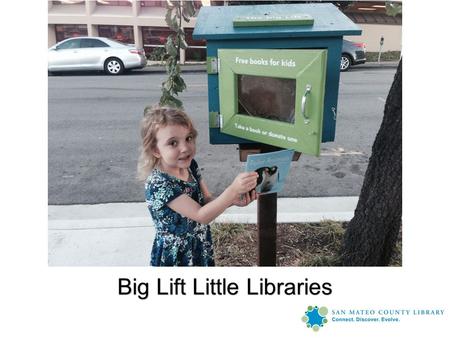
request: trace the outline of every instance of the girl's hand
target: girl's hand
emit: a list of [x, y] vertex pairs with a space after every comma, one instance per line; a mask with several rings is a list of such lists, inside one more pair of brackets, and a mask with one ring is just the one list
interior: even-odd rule
[[244, 194], [250, 191], [256, 187], [257, 180], [258, 176], [258, 173], [254, 172], [245, 172], [238, 175], [230, 186], [235, 195], [239, 195]]
[[254, 190], [251, 191], [244, 194], [241, 194], [238, 198], [233, 201], [233, 205], [241, 207], [244, 207], [251, 203], [252, 201], [256, 200], [257, 196], [256, 191]]

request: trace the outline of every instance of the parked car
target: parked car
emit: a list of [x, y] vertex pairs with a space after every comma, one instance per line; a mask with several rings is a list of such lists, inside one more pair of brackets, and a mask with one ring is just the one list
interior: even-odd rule
[[365, 47], [364, 43], [354, 42], [344, 39], [343, 41], [341, 58], [340, 71], [347, 71], [352, 65], [362, 64], [366, 62]]
[[97, 37], [78, 37], [66, 39], [60, 42], [48, 49], [48, 72], [51, 73], [65, 71], [103, 70], [106, 74], [113, 75], [117, 75], [122, 73], [127, 70], [145, 67], [147, 62], [144, 50], [140, 48], [136, 48], [132, 45], [127, 45], [107, 38]]

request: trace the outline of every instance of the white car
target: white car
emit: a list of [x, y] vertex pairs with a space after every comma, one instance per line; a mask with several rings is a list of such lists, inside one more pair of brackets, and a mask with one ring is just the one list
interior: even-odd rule
[[66, 39], [60, 42], [48, 49], [48, 70], [49, 74], [62, 71], [102, 70], [109, 75], [117, 75], [123, 73], [124, 70], [136, 69], [146, 67], [147, 61], [144, 50], [140, 48], [136, 48], [132, 45], [127, 45], [107, 38], [97, 37], [78, 37]]

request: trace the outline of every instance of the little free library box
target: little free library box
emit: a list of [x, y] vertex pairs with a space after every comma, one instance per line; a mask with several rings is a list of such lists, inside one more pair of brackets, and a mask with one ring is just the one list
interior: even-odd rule
[[319, 156], [321, 142], [334, 141], [335, 134], [342, 39], [344, 35], [361, 35], [361, 30], [332, 4], [295, 4], [201, 7], [193, 35], [195, 39], [205, 39], [207, 44], [208, 95], [210, 144], [240, 144], [259, 143]]

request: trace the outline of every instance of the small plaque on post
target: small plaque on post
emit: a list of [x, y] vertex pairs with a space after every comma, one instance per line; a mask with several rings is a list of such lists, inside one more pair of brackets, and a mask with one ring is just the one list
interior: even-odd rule
[[258, 15], [240, 16], [233, 19], [233, 27], [249, 27], [272, 26], [312, 26], [314, 22], [313, 17], [308, 14], [284, 15], [276, 15], [267, 14], [263, 15]]

